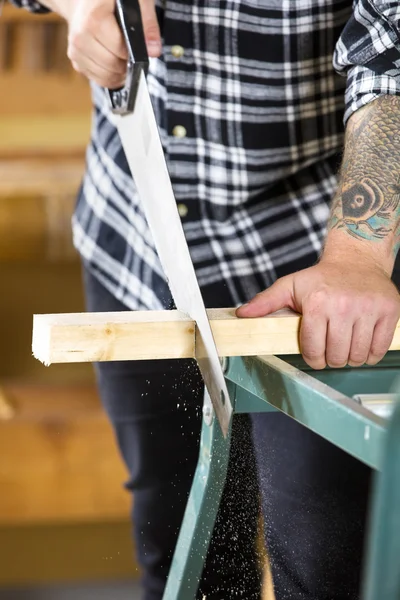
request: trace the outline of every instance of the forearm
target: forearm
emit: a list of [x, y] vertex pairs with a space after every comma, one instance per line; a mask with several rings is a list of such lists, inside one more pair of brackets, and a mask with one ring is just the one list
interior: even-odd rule
[[326, 260], [344, 257], [373, 262], [384, 269], [387, 273], [391, 273], [400, 242], [399, 232], [400, 216], [400, 98], [395, 96], [383, 96], [355, 112], [349, 120], [346, 131], [345, 148], [338, 189], [333, 202], [323, 256]]

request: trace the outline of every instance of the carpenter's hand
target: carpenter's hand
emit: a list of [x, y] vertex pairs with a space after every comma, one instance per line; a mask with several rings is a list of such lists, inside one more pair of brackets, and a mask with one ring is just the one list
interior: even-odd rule
[[300, 343], [304, 359], [314, 369], [323, 369], [327, 363], [330, 367], [359, 366], [365, 363], [373, 365], [383, 358], [391, 343], [396, 325], [400, 315], [400, 298], [396, 288], [385, 273], [378, 266], [357, 264], [326, 262], [322, 260], [319, 264], [310, 268], [282, 278], [267, 290], [259, 294], [247, 304], [237, 310], [237, 317], [256, 317], [263, 316], [285, 307], [289, 307], [303, 315], [300, 334]]
[[[114, 15], [115, 0], [67, 0], [63, 0], [65, 9], [63, 13], [69, 24], [68, 49], [68, 56], [76, 70], [101, 86], [113, 89], [123, 86], [126, 73], [126, 61], [128, 56], [125, 43]], [[140, 0], [142, 18], [149, 56], [160, 56], [161, 50], [161, 39], [155, 11], [154, 0]], [[57, 0], [58, 5], [62, 0]]]

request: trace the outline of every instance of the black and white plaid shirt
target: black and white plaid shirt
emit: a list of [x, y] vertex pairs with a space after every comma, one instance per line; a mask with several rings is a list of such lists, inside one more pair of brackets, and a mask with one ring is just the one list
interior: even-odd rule
[[[383, 94], [400, 94], [400, 3], [396, 0], [167, 0], [159, 11], [164, 47], [162, 59], [152, 60], [148, 80], [175, 193], [195, 268], [206, 302], [217, 284], [223, 305], [243, 302], [281, 276], [314, 262], [320, 252], [331, 199], [334, 194], [343, 138], [343, 124], [354, 111]], [[160, 308], [170, 296], [112, 118], [104, 91], [93, 85], [94, 110], [92, 137], [87, 153], [87, 167], [73, 220], [74, 244], [91, 270], [116, 297], [130, 308]], [[40, 5], [30, 0], [14, 0], [18, 4], [40, 12]]]

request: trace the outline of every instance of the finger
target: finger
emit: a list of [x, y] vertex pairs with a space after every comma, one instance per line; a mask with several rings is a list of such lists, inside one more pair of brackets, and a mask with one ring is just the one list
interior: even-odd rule
[[374, 331], [375, 323], [374, 319], [370, 319], [366, 322], [359, 318], [354, 324], [351, 345], [349, 354], [348, 365], [354, 367], [358, 367], [366, 363], [369, 355]]
[[377, 321], [374, 329], [373, 336], [368, 357], [366, 361], [367, 365], [375, 365], [381, 360], [389, 349], [393, 338], [397, 323], [397, 315], [393, 316], [387, 316]]
[[110, 14], [100, 20], [97, 27], [92, 30], [95, 32], [95, 38], [101, 46], [115, 57], [126, 62], [128, 58], [128, 51], [126, 43], [120, 27], [114, 15]]
[[327, 330], [328, 323], [326, 318], [323, 314], [317, 315], [310, 313], [306, 313], [302, 318], [300, 330], [300, 346], [303, 358], [310, 367], [317, 370], [325, 368], [326, 364], [326, 352]]
[[102, 87], [112, 89], [117, 89], [123, 86], [124, 81], [124, 77], [119, 76], [115, 76], [106, 72], [101, 72], [97, 69], [96, 65], [92, 69], [90, 63], [80, 64], [72, 61], [72, 65], [76, 71], [90, 80]]
[[329, 320], [327, 329], [326, 346], [326, 363], [332, 368], [341, 368], [347, 365], [349, 357], [353, 332], [353, 320], [342, 318], [334, 318]]
[[98, 84], [99, 86], [112, 89], [116, 89], [122, 86], [125, 80], [125, 75], [116, 74], [100, 67], [95, 63], [86, 57], [80, 60], [80, 62], [72, 61], [74, 69], [92, 81]]
[[258, 317], [267, 315], [285, 307], [293, 308], [292, 292], [293, 286], [291, 275], [278, 280], [268, 289], [258, 294], [246, 304], [237, 309], [236, 314], [239, 317]]
[[157, 19], [154, 0], [139, 0], [143, 26], [147, 49], [149, 56], [154, 57], [160, 56], [162, 50], [160, 30]]
[[84, 60], [96, 64], [98, 69], [105, 70], [113, 74], [124, 75], [126, 72], [126, 61], [117, 57], [111, 52], [99, 43], [98, 40], [88, 33], [72, 33], [69, 39], [68, 53], [68, 57], [73, 61], [81, 65]]

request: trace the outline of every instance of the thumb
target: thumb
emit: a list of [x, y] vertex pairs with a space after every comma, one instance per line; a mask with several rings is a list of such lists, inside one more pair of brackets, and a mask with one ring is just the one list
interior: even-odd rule
[[143, 26], [147, 49], [147, 51], [150, 57], [156, 57], [160, 56], [162, 49], [160, 31], [156, 14], [155, 5], [155, 0], [139, 0], [140, 7]]
[[278, 280], [268, 289], [258, 294], [248, 303], [238, 308], [236, 312], [236, 316], [241, 317], [261, 317], [269, 314], [286, 307], [294, 309], [293, 294], [293, 278], [291, 274]]

